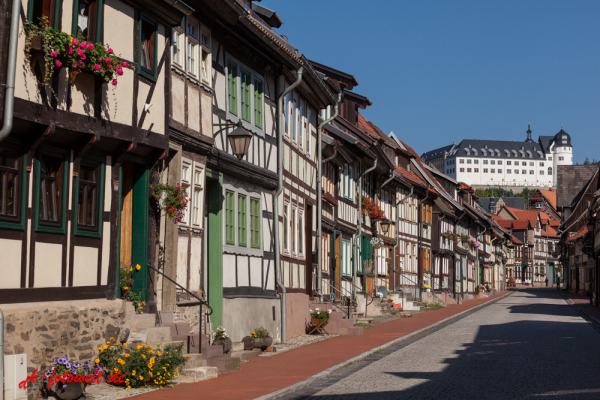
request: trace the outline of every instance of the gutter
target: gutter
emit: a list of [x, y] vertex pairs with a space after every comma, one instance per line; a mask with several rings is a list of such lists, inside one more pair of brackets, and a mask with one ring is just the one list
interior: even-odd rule
[[[21, 9], [21, 0], [12, 0], [11, 24], [10, 29], [8, 57], [4, 112], [4, 124], [0, 132], [0, 142], [6, 138], [11, 133], [13, 126], [14, 102], [15, 78], [16, 72], [17, 46], [19, 31], [19, 20]], [[3, 371], [3, 353], [0, 353], [0, 367]], [[0, 377], [0, 388], [2, 387], [3, 379], [3, 374]]]
[[396, 231], [396, 243], [393, 248], [393, 256], [394, 254], [393, 263], [393, 269], [394, 273], [393, 278], [393, 288], [392, 292], [396, 291], [396, 250], [399, 243], [399, 211], [398, 206], [405, 201], [410, 198], [411, 198], [414, 192], [414, 187], [412, 184], [410, 187], [411, 189], [409, 194], [400, 200], [396, 204], [396, 223], [395, 227]]
[[192, 7], [185, 3], [179, 0], [168, 0], [166, 2], [174, 7], [186, 15], [190, 15], [191, 14], [195, 11]]
[[337, 117], [342, 94], [340, 92], [336, 103], [334, 107], [334, 112], [331, 117], [319, 124], [317, 130], [317, 151], [318, 155], [317, 166], [317, 237], [316, 241], [317, 247], [317, 292], [319, 295], [319, 301], [322, 305], [323, 301], [321, 291], [322, 289], [322, 217], [321, 219], [322, 211], [322, 164], [334, 158], [337, 153], [337, 147], [334, 145], [334, 154], [325, 160], [322, 160], [322, 131], [325, 125], [332, 121]]
[[353, 295], [356, 299], [356, 287], [355, 283], [356, 275], [357, 265], [360, 259], [361, 251], [360, 242], [362, 235], [362, 178], [368, 173], [376, 169], [378, 161], [378, 157], [375, 155], [374, 163], [372, 167], [366, 170], [360, 175], [359, 175], [357, 191], [358, 193], [358, 225], [357, 238], [360, 244], [356, 246], [356, 261], [353, 266], [352, 276], [353, 288]]
[[[281, 290], [282, 295], [281, 300], [281, 342], [285, 344], [287, 331], [286, 326], [286, 289], [281, 280], [281, 262], [279, 230], [279, 213], [278, 200], [283, 190], [283, 140], [285, 117], [285, 111], [283, 107], [283, 101], [286, 95], [298, 86], [302, 81], [303, 68], [301, 66], [297, 71], [297, 80], [281, 93], [278, 99], [277, 107], [279, 112], [277, 129], [278, 127], [277, 143], [278, 161], [277, 169], [278, 179], [277, 188], [273, 197], [273, 221], [274, 249], [276, 284]], [[282, 74], [283, 87], [285, 87], [285, 79]]]

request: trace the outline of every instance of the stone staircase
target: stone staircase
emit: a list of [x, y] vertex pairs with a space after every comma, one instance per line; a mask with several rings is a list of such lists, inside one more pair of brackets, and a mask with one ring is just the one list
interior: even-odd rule
[[346, 318], [346, 314], [340, 311], [331, 304], [327, 303], [322, 304], [316, 303], [310, 304], [310, 309], [314, 310], [318, 308], [322, 311], [327, 310], [331, 310], [329, 321], [325, 329], [329, 334], [350, 335], [360, 336], [364, 334], [364, 327], [355, 326], [354, 321]]

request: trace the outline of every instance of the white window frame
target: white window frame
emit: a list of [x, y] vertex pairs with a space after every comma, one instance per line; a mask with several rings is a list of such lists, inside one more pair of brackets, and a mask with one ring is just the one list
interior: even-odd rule
[[[181, 171], [181, 185], [189, 190], [192, 190], [193, 168], [193, 163], [191, 159], [182, 158]], [[181, 225], [189, 226], [191, 219], [188, 212], [184, 212], [184, 216], [181, 220]]]
[[283, 251], [286, 255], [290, 253], [290, 234], [289, 230], [290, 220], [290, 204], [286, 201], [283, 205], [283, 233], [282, 231], [283, 237]]
[[299, 125], [298, 134], [298, 143], [299, 149], [303, 151], [305, 147], [304, 141], [306, 136], [305, 128], [306, 122], [305, 114], [306, 110], [306, 102], [303, 98], [299, 98], [298, 105], [298, 121]]
[[211, 40], [211, 32], [209, 29], [202, 25], [200, 29], [200, 55], [199, 59], [200, 65], [200, 77], [203, 82], [207, 84], [210, 84], [211, 73], [212, 69], [212, 63]]
[[290, 228], [292, 235], [290, 235], [293, 239], [291, 247], [292, 253], [293, 256], [296, 257], [298, 253], [297, 249], [298, 243], [297, 231], [296, 227], [297, 223], [297, 214], [298, 210], [296, 205], [292, 205], [292, 211], [291, 215], [292, 217], [290, 225]]
[[[298, 257], [300, 258], [304, 258], [305, 256], [305, 247], [303, 242], [307, 238], [303, 237], [305, 236], [304, 227], [305, 222], [304, 219], [304, 211], [301, 207], [298, 210], [298, 218], [297, 222], [298, 224], [297, 228], [298, 238], [297, 237]], [[302, 237], [303, 241], [302, 242], [300, 239], [300, 233], [302, 233]]]
[[203, 216], [202, 203], [202, 197], [203, 184], [202, 180], [203, 174], [203, 169], [200, 164], [194, 162], [194, 167], [192, 173], [191, 179], [192, 179], [191, 191], [188, 195], [190, 196], [189, 202], [191, 211], [191, 216], [190, 221], [193, 226], [200, 227]]
[[184, 18], [181, 25], [173, 28], [172, 35], [172, 56], [173, 64], [179, 68], [183, 69], [182, 57], [185, 61], [185, 44], [181, 44], [185, 41], [185, 31], [181, 26], [185, 24], [185, 18]]
[[[186, 56], [185, 71], [189, 74], [198, 79], [199, 72], [198, 53], [200, 33], [200, 26], [199, 22], [189, 16], [185, 18], [186, 46]], [[191, 27], [195, 28], [196, 36], [190, 34], [189, 29]], [[189, 53], [191, 48], [191, 54]], [[192, 61], [190, 64], [190, 60]]]
[[306, 113], [307, 131], [307, 135], [306, 142], [307, 140], [306, 149], [306, 153], [310, 159], [311, 156], [312, 147], [312, 114], [313, 114], [312, 110], [308, 104], [306, 106]]

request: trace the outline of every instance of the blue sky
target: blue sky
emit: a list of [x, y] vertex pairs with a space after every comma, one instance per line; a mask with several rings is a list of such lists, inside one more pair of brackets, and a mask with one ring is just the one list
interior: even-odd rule
[[370, 99], [374, 105], [361, 111], [367, 120], [372, 121], [388, 134], [392, 130], [419, 153], [464, 139], [525, 140], [528, 119], [534, 136], [557, 134], [563, 122], [565, 131], [571, 134], [574, 148], [574, 162], [583, 163], [586, 156], [600, 160], [600, 1], [466, 1], [318, 0], [288, 1], [262, 0], [261, 5], [276, 10], [284, 24], [277, 30], [309, 58], [354, 75], [360, 84], [354, 90]]

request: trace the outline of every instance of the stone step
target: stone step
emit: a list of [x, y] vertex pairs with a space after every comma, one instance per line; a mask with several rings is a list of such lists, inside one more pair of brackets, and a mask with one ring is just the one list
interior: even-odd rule
[[188, 358], [184, 367], [185, 369], [189, 369], [199, 367], [201, 368], [203, 359], [201, 354], [188, 354], [189, 358]]
[[128, 318], [128, 324], [131, 328], [136, 329], [153, 328], [156, 324], [156, 316], [153, 314], [134, 314]]
[[222, 356], [220, 357], [205, 359], [202, 362], [203, 366], [217, 367], [219, 373], [232, 371], [239, 369], [240, 363], [240, 358], [234, 357]]
[[221, 345], [209, 345], [205, 346], [202, 346], [202, 359], [207, 360], [209, 359], [223, 357], [223, 346]]
[[153, 345], [157, 343], [163, 343], [171, 341], [171, 329], [168, 327], [153, 327], [149, 328], [136, 329], [132, 330], [128, 339], [128, 344], [139, 344], [144, 343]]
[[231, 351], [234, 352], [244, 351], [244, 343], [242, 342], [235, 342], [237, 343], [232, 343], [232, 347]]
[[188, 354], [186, 346], [186, 342], [182, 341], [175, 341], [171, 340], [173, 341], [162, 342], [160, 346], [164, 349], [167, 345], [173, 344], [177, 344], [183, 343], [182, 352], [182, 354]]
[[182, 370], [177, 378], [174, 382], [183, 383], [192, 383], [214, 378], [218, 377], [218, 368], [214, 366], [199, 366], [201, 367], [187, 368]]
[[373, 318], [358, 318], [357, 321], [357, 323], [370, 324], [373, 320]]
[[246, 361], [253, 358], [260, 356], [263, 352], [259, 349], [254, 349], [252, 350], [232, 351], [231, 353], [231, 357], [239, 358], [242, 361]]

